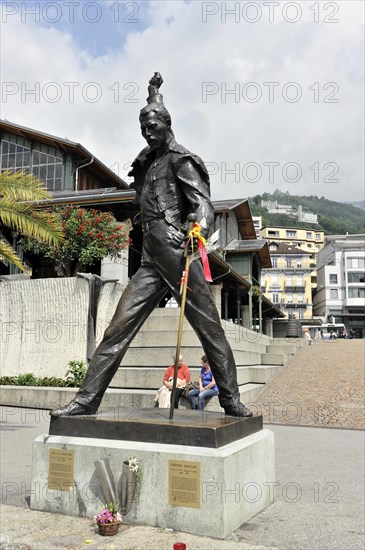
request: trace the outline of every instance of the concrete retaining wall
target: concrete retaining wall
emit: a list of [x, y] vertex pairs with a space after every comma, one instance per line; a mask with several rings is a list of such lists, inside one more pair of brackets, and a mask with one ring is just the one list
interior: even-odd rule
[[[39, 377], [45, 376], [64, 377], [68, 361], [75, 359], [86, 361], [92, 354], [113, 316], [124, 287], [116, 281], [90, 280], [85, 274], [75, 278], [0, 281], [0, 329], [1, 349], [0, 376], [14, 376], [30, 372]], [[135, 338], [123, 361], [123, 367], [165, 368], [171, 363], [175, 351], [179, 312], [178, 308], [165, 308], [154, 311]], [[262, 364], [261, 359], [270, 343], [269, 337], [224, 321], [222, 323], [233, 350], [238, 367]], [[183, 338], [183, 353], [185, 361], [192, 367], [200, 368], [200, 360], [203, 350], [189, 323], [185, 320]], [[240, 384], [249, 382], [246, 375]], [[284, 362], [272, 362], [280, 365]], [[146, 386], [146, 391], [153, 388]]]
[[64, 377], [67, 362], [73, 359], [86, 360], [88, 325], [89, 293], [89, 281], [79, 278], [65, 278], [63, 279], [46, 279], [0, 282], [0, 331], [1, 351], [0, 372], [2, 376], [14, 376], [29, 372], [37, 376], [47, 376]]

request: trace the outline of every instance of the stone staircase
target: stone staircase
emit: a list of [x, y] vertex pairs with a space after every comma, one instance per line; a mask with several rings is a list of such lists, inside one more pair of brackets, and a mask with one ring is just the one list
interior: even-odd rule
[[[108, 392], [113, 401], [117, 400], [121, 408], [138, 408], [153, 407], [156, 391], [161, 386], [166, 367], [173, 363], [177, 337], [179, 314], [179, 308], [159, 308], [153, 312], [133, 341], [123, 360], [123, 366], [119, 369], [112, 381]], [[234, 354], [237, 366], [237, 375], [242, 403], [250, 403], [257, 399], [267, 383], [273, 378], [282, 367], [286, 365], [303, 345], [303, 340], [289, 341], [285, 339], [272, 340], [267, 336], [249, 330], [226, 321], [222, 321], [223, 327]], [[204, 352], [198, 339], [189, 323], [185, 319], [181, 350], [184, 360], [189, 366], [192, 380], [198, 380], [201, 366], [200, 359]], [[208, 405], [206, 410], [221, 411], [218, 400], [215, 396]], [[189, 400], [181, 399], [180, 408], [190, 408]]]

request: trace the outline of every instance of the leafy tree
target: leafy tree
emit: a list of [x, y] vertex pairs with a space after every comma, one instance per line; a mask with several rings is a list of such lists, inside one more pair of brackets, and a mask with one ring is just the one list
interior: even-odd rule
[[[40, 240], [50, 244], [55, 248], [62, 238], [63, 233], [58, 219], [54, 214], [36, 209], [37, 202], [41, 200], [50, 199], [51, 195], [33, 175], [20, 171], [14, 172], [9, 170], [0, 173], [0, 229], [8, 228], [12, 230], [17, 234], [25, 235], [31, 237], [36, 241]], [[13, 248], [0, 234], [0, 257], [13, 264], [23, 271], [25, 267]]]
[[52, 210], [60, 217], [65, 238], [60, 247], [56, 248], [47, 244], [38, 242], [33, 239], [23, 239], [22, 244], [23, 250], [40, 256], [42, 260], [48, 262], [54, 261], [61, 276], [74, 276], [77, 272], [90, 268], [99, 260], [107, 256], [117, 258], [122, 250], [128, 246], [129, 242], [128, 228], [122, 225], [118, 225], [113, 214], [109, 212], [103, 212], [93, 209], [78, 208], [69, 205]]

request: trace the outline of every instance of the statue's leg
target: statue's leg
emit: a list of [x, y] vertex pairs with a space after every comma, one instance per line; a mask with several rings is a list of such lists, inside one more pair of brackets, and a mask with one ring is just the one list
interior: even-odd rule
[[[232, 351], [220, 322], [220, 318], [209, 287], [205, 280], [202, 265], [199, 259], [191, 263], [188, 286], [192, 290], [187, 292], [185, 311], [186, 316], [199, 338], [210, 365], [219, 389], [219, 400], [222, 407], [228, 409], [239, 403], [240, 399], [235, 362]], [[156, 265], [177, 301], [180, 302], [180, 288], [179, 284], [184, 264], [181, 248], [174, 248], [170, 246], [159, 247], [156, 257]], [[154, 236], [149, 236], [152, 242]]]
[[[191, 263], [188, 286], [192, 289], [187, 294], [185, 314], [198, 335], [219, 389], [219, 400], [226, 413], [238, 416], [251, 416], [252, 414], [240, 401], [235, 360], [221, 324], [220, 318], [209, 287], [205, 280], [202, 265], [199, 259]], [[144, 241], [145, 253], [150, 255], [155, 267], [178, 302], [180, 301], [180, 283], [185, 261], [183, 254], [183, 245], [176, 246], [171, 236], [175, 230], [163, 220], [145, 235]]]
[[188, 284], [192, 290], [187, 296], [185, 315], [197, 334], [206, 355], [219, 390], [218, 396], [220, 404], [227, 414], [235, 416], [249, 417], [253, 414], [240, 402], [240, 398], [235, 360], [221, 324], [220, 318], [210, 289], [204, 278], [202, 266], [199, 260], [192, 263]]
[[144, 322], [159, 302], [167, 290], [164, 281], [152, 266], [142, 266], [130, 281], [122, 295], [112, 320], [105, 332], [102, 340], [91, 359], [83, 385], [78, 392], [74, 400], [67, 406], [62, 409], [51, 411], [52, 416], [59, 416], [71, 414], [95, 413], [105, 392], [131, 342]]
[[185, 309], [185, 313], [189, 322], [194, 329], [201, 343], [219, 389], [219, 400], [220, 404], [224, 409], [240, 402], [240, 400], [235, 360], [230, 346], [228, 342], [221, 324], [220, 318], [209, 287], [205, 281], [203, 271], [199, 260], [191, 265], [188, 284], [192, 291], [188, 293]]

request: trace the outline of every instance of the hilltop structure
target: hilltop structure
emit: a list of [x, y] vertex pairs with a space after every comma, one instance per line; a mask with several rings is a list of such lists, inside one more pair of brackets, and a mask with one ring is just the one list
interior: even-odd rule
[[261, 200], [261, 207], [266, 208], [270, 214], [284, 214], [290, 217], [297, 219], [297, 221], [303, 223], [318, 224], [318, 216], [311, 212], [304, 212], [302, 206], [300, 205], [296, 208], [290, 205], [279, 204], [278, 201], [269, 201]]

